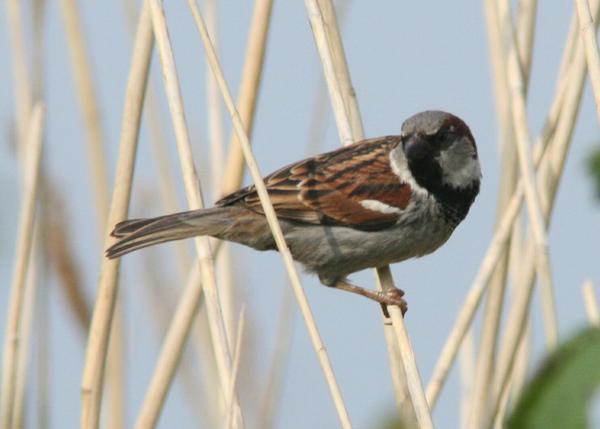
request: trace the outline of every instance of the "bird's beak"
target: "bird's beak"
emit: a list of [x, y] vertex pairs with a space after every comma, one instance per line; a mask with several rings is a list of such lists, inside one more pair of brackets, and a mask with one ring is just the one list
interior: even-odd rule
[[416, 133], [409, 136], [404, 143], [404, 151], [406, 156], [409, 161], [417, 161], [421, 160], [427, 156], [431, 152], [431, 147], [429, 143], [425, 137], [420, 134]]

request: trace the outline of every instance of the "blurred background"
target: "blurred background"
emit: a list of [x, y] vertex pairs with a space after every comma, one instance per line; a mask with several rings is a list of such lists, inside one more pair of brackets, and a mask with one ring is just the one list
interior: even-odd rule
[[[368, 137], [398, 133], [403, 119], [424, 109], [442, 109], [455, 113], [468, 123], [478, 144], [483, 171], [483, 187], [469, 215], [446, 245], [430, 256], [392, 266], [396, 285], [405, 290], [409, 306], [406, 321], [422, 378], [426, 383], [492, 236], [501, 175], [498, 132], [483, 2], [462, 1], [380, 2], [340, 1], [339, 19], [350, 70]], [[40, 19], [32, 19], [32, 2], [21, 3], [26, 52], [30, 52], [38, 33], [43, 45], [41, 63], [28, 58], [31, 76], [40, 75], [40, 92], [47, 106], [43, 164], [45, 184], [62, 202], [41, 213], [66, 228], [55, 245], [73, 255], [75, 277], [87, 309], [93, 305], [104, 245], [92, 188], [84, 122], [80, 108], [60, 2], [44, 2]], [[245, 304], [247, 321], [240, 372], [241, 402], [250, 426], [256, 421], [274, 353], [284, 344], [277, 339], [282, 310], [294, 320], [283, 332], [290, 343], [273, 428], [336, 428], [339, 423], [305, 327], [293, 301], [280, 257], [276, 252], [261, 253], [236, 245], [230, 247], [236, 294], [234, 301], [236, 312]], [[251, 143], [263, 174], [311, 154], [337, 148], [340, 144], [322, 78], [322, 72], [303, 2], [275, 2]], [[377, 427], [396, 412], [379, 306], [359, 297], [322, 287], [317, 278], [304, 274], [302, 279], [353, 422], [357, 428]], [[561, 338], [587, 322], [579, 287], [586, 278], [600, 283], [598, 202], [588, 166], [591, 154], [598, 145], [598, 129], [591, 90], [586, 87], [549, 234]], [[48, 261], [38, 272], [42, 281], [35, 311], [42, 321], [34, 321], [26, 415], [27, 427], [77, 427], [80, 409], [79, 393], [87, 338], [81, 324], [87, 313], [75, 314], [58, 268]], [[125, 367], [125, 428], [133, 425], [161, 346], [161, 340], [184, 285], [178, 272], [175, 244], [168, 244], [127, 256], [122, 263], [120, 293], [124, 325]], [[125, 90], [132, 52], [132, 37], [139, 5], [127, 1], [79, 2], [80, 16], [98, 101], [109, 182], [113, 182]], [[6, 317], [21, 196], [22, 176], [15, 148], [15, 85], [8, 8], [0, 7], [0, 194], [0, 299], [0, 321]], [[212, 177], [205, 55], [186, 1], [169, 1], [164, 4], [177, 65], [196, 162], [207, 204], [219, 198]], [[538, 135], [553, 96], [563, 48], [574, 8], [573, 2], [539, 2], [527, 112], [532, 133]], [[165, 214], [158, 187], [156, 158], [152, 154], [151, 138], [164, 138], [168, 164], [172, 167], [178, 211], [186, 207], [173, 132], [156, 54], [150, 83], [155, 89], [164, 137], [151, 130], [148, 115], [144, 118], [136, 166], [130, 218]], [[216, 40], [225, 75], [235, 95], [239, 84], [253, 3], [248, 1], [216, 1]], [[210, 427], [209, 399], [188, 395], [212, 375], [192, 355], [187, 369], [199, 379], [187, 387], [178, 379], [171, 388], [158, 427]], [[434, 420], [440, 428], [459, 427], [458, 372], [455, 368], [435, 410]], [[533, 363], [539, 360], [545, 349], [540, 306], [536, 295], [531, 319]], [[37, 407], [40, 352], [46, 358], [49, 407], [45, 426]], [[373, 272], [367, 270], [350, 277], [357, 284], [374, 288]], [[231, 122], [224, 108], [220, 119], [225, 143], [229, 141]], [[35, 334], [46, 337], [44, 349], [40, 347]]]

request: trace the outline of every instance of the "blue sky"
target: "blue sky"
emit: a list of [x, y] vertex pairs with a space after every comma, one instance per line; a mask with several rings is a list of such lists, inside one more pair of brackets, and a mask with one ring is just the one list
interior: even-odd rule
[[[420, 109], [447, 109], [466, 120], [478, 143], [483, 171], [483, 188], [471, 211], [449, 242], [433, 255], [393, 266], [396, 284], [406, 291], [410, 309], [406, 320], [422, 377], [428, 380], [443, 343], [473, 279], [492, 234], [500, 172], [497, 142], [497, 131], [483, 2], [351, 2], [343, 30], [344, 43], [367, 137], [398, 133], [403, 120]], [[314, 100], [321, 72], [303, 2], [275, 2], [263, 81], [252, 142], [263, 174], [305, 156]], [[65, 195], [75, 252], [83, 268], [83, 278], [90, 303], [94, 295], [102, 246], [97, 231], [94, 202], [90, 194], [85, 135], [78, 106], [58, 5], [52, 1], [47, 5], [45, 89], [48, 111], [45, 163], [48, 173]], [[378, 306], [363, 299], [320, 286], [316, 278], [304, 275], [303, 281], [354, 424], [365, 429], [393, 409], [393, 394]], [[597, 262], [598, 209], [583, 163], [598, 138], [591, 88], [587, 87], [549, 234], [561, 335], [565, 335], [586, 321], [579, 287], [586, 277], [600, 284], [600, 267]], [[121, 2], [80, 3], [98, 91], [112, 181], [118, 144], [121, 109], [132, 47]], [[257, 378], [263, 376], [273, 345], [278, 309], [284, 288], [289, 288], [279, 255], [233, 246], [238, 278], [251, 316], [253, 360]], [[290, 361], [276, 428], [337, 427], [337, 418], [301, 318], [296, 314]], [[206, 99], [204, 54], [186, 2], [165, 2], [198, 169], [203, 180], [208, 177]], [[53, 427], [75, 427], [79, 417], [79, 386], [85, 346], [55, 281], [49, 281], [53, 407], [51, 412]], [[128, 419], [133, 423], [160, 346], [158, 334], [148, 328], [148, 305], [139, 273], [144, 271], [143, 258], [132, 256], [126, 260], [122, 293], [127, 323], [128, 371]], [[528, 110], [532, 133], [537, 136], [552, 98], [557, 71], [573, 8], [572, 2], [540, 2]], [[252, 2], [219, 1], [220, 52], [227, 79], [233, 91], [237, 90]], [[17, 215], [19, 200], [19, 172], [6, 144], [0, 145], [0, 180], [5, 208], [0, 211], [0, 282], [10, 284]], [[155, 169], [145, 130], [141, 137], [131, 216], [163, 214], [155, 195]], [[0, 141], [7, 141], [14, 109], [8, 40], [5, 34], [0, 45]], [[455, 370], [433, 416], [441, 428], [458, 426], [458, 378]], [[166, 403], [160, 427], [194, 427], [194, 420], [177, 384]], [[533, 316], [534, 361], [538, 360], [544, 345], [540, 307], [536, 297]], [[185, 208], [174, 143], [167, 110], [163, 109], [172, 163], [177, 173], [181, 209]], [[327, 132], [322, 151], [339, 146], [334, 121], [327, 104]], [[351, 276], [357, 284], [373, 287], [373, 274], [367, 271]], [[0, 321], [5, 319], [8, 287], [0, 288]], [[224, 114], [225, 136], [229, 136], [230, 123]], [[0, 23], [6, 20], [6, 8], [0, 8]], [[166, 264], [172, 256], [164, 250]], [[207, 201], [216, 199], [207, 192]]]

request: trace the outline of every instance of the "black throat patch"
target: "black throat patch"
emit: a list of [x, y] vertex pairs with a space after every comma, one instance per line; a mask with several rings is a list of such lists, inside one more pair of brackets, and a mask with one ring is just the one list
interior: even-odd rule
[[430, 158], [426, 158], [417, 162], [409, 162], [409, 167], [417, 183], [431, 193], [441, 206], [443, 215], [450, 224], [455, 227], [466, 217], [472, 204], [480, 189], [480, 181], [476, 180], [469, 186], [462, 188], [456, 188], [450, 185], [442, 183], [442, 173], [440, 165]]

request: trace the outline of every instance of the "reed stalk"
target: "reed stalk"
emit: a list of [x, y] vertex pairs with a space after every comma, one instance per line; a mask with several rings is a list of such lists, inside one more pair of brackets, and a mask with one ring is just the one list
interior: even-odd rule
[[[330, 0], [306, 0], [305, 4], [327, 84], [340, 138], [343, 145], [347, 145], [364, 138], [362, 123], [354, 89], [350, 77], [333, 6]], [[402, 402], [405, 393], [398, 386], [402, 385], [404, 380], [399, 380], [402, 375], [406, 376], [406, 381], [415, 413], [416, 420], [418, 425], [425, 428], [433, 426], [413, 352], [400, 310], [391, 306], [389, 310], [395, 335], [386, 335], [389, 356], [397, 345], [391, 343], [392, 338], [396, 338], [402, 359], [403, 369], [395, 368], [391, 373], [399, 379], [395, 382], [397, 402]], [[394, 284], [390, 269], [387, 265], [376, 270], [377, 282], [382, 291], [386, 291], [394, 288]], [[399, 361], [393, 360], [392, 365], [398, 365]]]
[[598, 304], [593, 285], [590, 280], [586, 280], [582, 287], [582, 293], [588, 319], [589, 323], [596, 326], [600, 326], [600, 313], [598, 308]]
[[282, 257], [302, 313], [307, 326], [312, 343], [318, 357], [343, 428], [350, 428], [351, 424], [325, 348], [322, 341], [299, 277], [294, 265], [289, 249], [286, 244], [274, 210], [260, 173], [242, 122], [226, 82], [216, 54], [213, 48], [203, 19], [194, 1], [190, 0], [189, 4], [206, 51], [207, 57], [217, 81], [233, 123], [237, 136], [242, 147], [245, 160], [250, 171], [264, 212]]
[[[136, 34], [131, 67], [126, 90], [121, 129], [120, 144], [113, 193], [109, 212], [104, 244], [107, 248], [113, 241], [109, 235], [109, 231], [116, 222], [126, 219], [129, 205], [137, 145], [148, 73], [154, 41], [148, 6], [144, 3], [140, 17]], [[120, 260], [109, 260], [102, 255], [100, 274], [96, 300], [90, 326], [81, 390], [81, 428], [94, 429], [98, 428], [102, 397], [106, 359], [118, 286], [117, 281], [120, 264]]]
[[33, 102], [32, 88], [29, 69], [27, 63], [26, 44], [23, 25], [22, 11], [21, 7], [23, 3], [18, 0], [6, 0], [6, 14], [8, 34], [12, 53], [12, 72], [15, 104], [16, 134], [17, 147], [19, 152], [24, 153], [28, 136], [30, 116]]
[[7, 428], [13, 427], [14, 412], [16, 397], [16, 387], [19, 364], [19, 358], [23, 345], [21, 336], [26, 286], [27, 273], [30, 268], [30, 258], [39, 186], [40, 167], [42, 156], [42, 147], [45, 113], [44, 105], [38, 101], [33, 107], [26, 146], [27, 150], [26, 155], [22, 205], [20, 209], [19, 224], [17, 231], [15, 258], [8, 305], [7, 318], [4, 337], [2, 374], [0, 396], [0, 427]]
[[[263, 69], [268, 33], [270, 28], [273, 0], [255, 0], [254, 7], [246, 49], [244, 65], [242, 70], [237, 107], [247, 135], [251, 137]], [[236, 133], [232, 132], [230, 140], [224, 176], [222, 180], [221, 194], [226, 195], [239, 189], [243, 179], [244, 165], [244, 156]]]
[[[564, 103], [552, 138], [551, 151], [547, 164], [541, 168], [545, 175], [539, 184], [544, 205], [544, 223], [546, 229], [549, 223], [558, 187], [571, 141], [575, 122], [580, 106], [586, 69], [584, 53], [582, 47], [578, 47], [573, 57], [570, 70], [566, 72], [568, 84], [564, 97]], [[508, 318], [508, 323], [499, 356], [499, 365], [494, 380], [495, 392], [492, 404], [492, 421], [497, 414], [500, 401], [508, 384], [515, 360], [515, 353], [523, 333], [528, 313], [535, 276], [533, 260], [536, 251], [530, 243], [525, 254], [523, 266], [526, 268], [522, 278], [522, 284], [517, 288], [518, 292], [515, 303], [511, 308]], [[600, 2], [596, 2], [594, 8], [595, 14], [600, 13]]]
[[[153, 27], [157, 43], [165, 87], [179, 154], [181, 167], [188, 204], [192, 210], [203, 208], [202, 192], [195, 169], [178, 77], [165, 17], [161, 2], [155, 0], [150, 0], [150, 4]], [[201, 272], [202, 290], [191, 284], [185, 292], [191, 295], [192, 303], [197, 305], [202, 294], [205, 296], [209, 324], [221, 386], [221, 394], [225, 396], [232, 377], [232, 358], [226, 329], [215, 279], [212, 253], [208, 237], [195, 238], [196, 249]], [[243, 419], [236, 394], [236, 398], [234, 402], [236, 409], [236, 423], [243, 427]], [[159, 389], [166, 389], [171, 382], [171, 378], [165, 380], [168, 384], [155, 387]], [[184, 341], [188, 336], [181, 335], [179, 340]], [[190, 312], [188, 317], [193, 318], [195, 314]], [[156, 422], [149, 421], [150, 428]], [[182, 324], [180, 329], [184, 329], [187, 324]]]
[[588, 71], [596, 103], [596, 111], [598, 118], [600, 123], [600, 54], [598, 50], [598, 44], [596, 36], [596, 27], [592, 17], [588, 0], [575, 0], [578, 14], [581, 38], [584, 44]]
[[[509, 237], [511, 247], [501, 257], [490, 281], [486, 304], [482, 317], [481, 339], [477, 356], [477, 364], [470, 411], [470, 427], [476, 426], [486, 412], [489, 400], [489, 385], [493, 377], [493, 370], [506, 285], [507, 276], [513, 241], [517, 242], [522, 238], [517, 232], [520, 223], [516, 223]], [[515, 136], [514, 124], [511, 112], [506, 67], [505, 49], [502, 43], [501, 29], [495, 11], [495, 1], [485, 1], [487, 25], [490, 42], [490, 55], [494, 65], [495, 95], [499, 111], [500, 141], [502, 155], [501, 180], [496, 215], [496, 223], [500, 220], [517, 184], [518, 164], [516, 149], [513, 143]], [[524, 96], [527, 96], [533, 49], [533, 38], [537, 5], [537, 0], [520, 0], [518, 4], [518, 12], [516, 24], [519, 60], [521, 67]]]

